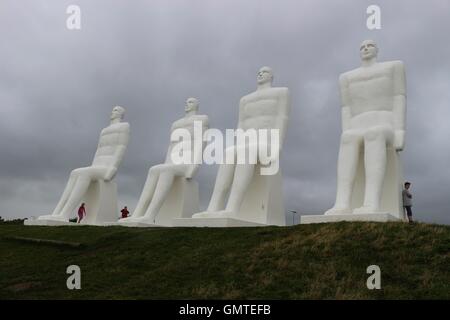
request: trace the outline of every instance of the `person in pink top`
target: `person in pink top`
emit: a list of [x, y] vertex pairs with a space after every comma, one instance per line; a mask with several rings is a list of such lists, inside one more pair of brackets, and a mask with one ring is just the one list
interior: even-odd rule
[[82, 203], [78, 210], [78, 223], [80, 223], [83, 218], [86, 214], [85, 205], [85, 203]]

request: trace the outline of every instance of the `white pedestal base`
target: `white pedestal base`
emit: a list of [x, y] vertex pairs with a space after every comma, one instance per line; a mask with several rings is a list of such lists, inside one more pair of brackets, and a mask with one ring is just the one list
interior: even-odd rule
[[254, 225], [272, 225], [285, 226], [286, 222], [285, 211], [283, 201], [283, 195], [282, 176], [281, 169], [274, 175], [260, 175], [261, 166], [258, 164], [255, 168], [255, 173], [251, 183], [246, 192], [243, 201], [239, 210], [236, 214], [237, 219], [240, 221], [250, 221], [254, 223]]
[[379, 222], [398, 221], [402, 221], [402, 220], [389, 213], [375, 213], [373, 214], [352, 214], [330, 215], [307, 215], [301, 216], [301, 224], [321, 223], [325, 223], [345, 221], [354, 221]]
[[172, 225], [178, 227], [217, 227], [221, 228], [226, 227], [256, 227], [267, 226], [267, 225], [249, 221], [241, 220], [233, 218], [181, 218], [173, 220]]
[[53, 220], [47, 219], [43, 220], [33, 219], [28, 219], [24, 221], [24, 225], [29, 226], [80, 226], [80, 224], [75, 223], [66, 221], [58, 220]]
[[[286, 226], [286, 220], [283, 202], [282, 185], [282, 175], [280, 170], [274, 175], [260, 175], [261, 166], [258, 164], [255, 168], [255, 173], [249, 186], [245, 193], [242, 203], [238, 212], [235, 213], [222, 211], [209, 213], [205, 212], [208, 215], [196, 217], [189, 219], [173, 219], [173, 226], [186, 227], [235, 227], [266, 226], [273, 225], [282, 226]], [[220, 215], [215, 217], [215, 214]]]
[[131, 227], [140, 227], [151, 228], [155, 227], [157, 228], [162, 227], [166, 227], [168, 226], [158, 224], [141, 222], [127, 221], [128, 222], [124, 222], [118, 223], [119, 222], [113, 223], [104, 223], [103, 226], [112, 226]]
[[110, 225], [115, 225], [131, 227], [171, 227], [173, 219], [182, 218], [188, 218], [192, 216], [192, 214], [198, 211], [199, 203], [199, 190], [198, 183], [191, 179], [187, 179], [183, 177], [176, 177], [171, 189], [164, 203], [155, 219], [155, 223], [143, 221], [133, 221], [138, 218], [130, 217], [125, 220], [120, 220], [115, 224], [107, 224]]
[[106, 182], [102, 180], [97, 180], [91, 184], [85, 196], [86, 212], [86, 216], [81, 220], [80, 224], [89, 225], [102, 225], [108, 222], [116, 222], [118, 218], [117, 193], [117, 184], [113, 181]]
[[80, 224], [70, 222], [61, 216], [51, 216], [53, 215], [42, 216], [32, 220], [25, 220], [24, 225], [32, 225], [55, 226], [67, 225], [71, 226], [88, 225], [102, 226], [106, 223], [112, 223], [117, 221], [118, 212], [117, 203], [117, 184], [113, 181], [106, 182], [102, 180], [98, 180], [91, 183], [84, 197], [83, 201], [86, 205], [86, 216], [81, 220]]

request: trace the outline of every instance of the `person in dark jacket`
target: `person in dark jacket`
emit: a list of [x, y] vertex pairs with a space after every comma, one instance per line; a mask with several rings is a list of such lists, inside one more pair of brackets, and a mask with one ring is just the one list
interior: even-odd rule
[[409, 182], [405, 182], [403, 192], [402, 190], [403, 205], [407, 215], [409, 223], [410, 222], [411, 224], [413, 222], [412, 215], [412, 195], [409, 190], [411, 185], [411, 183]]
[[127, 218], [129, 214], [129, 210], [128, 212], [127, 207], [126, 205], [121, 211], [121, 218]]

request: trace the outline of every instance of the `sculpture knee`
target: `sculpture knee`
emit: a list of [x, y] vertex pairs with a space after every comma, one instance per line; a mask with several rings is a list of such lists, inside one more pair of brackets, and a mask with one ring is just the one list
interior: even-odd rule
[[219, 194], [222, 196], [226, 196], [229, 192], [231, 188], [232, 184], [233, 183], [227, 183], [223, 181], [216, 181], [215, 189], [214, 192]]
[[84, 171], [83, 168], [80, 168], [72, 170], [70, 176], [73, 177], [78, 177], [82, 176]]
[[388, 137], [389, 133], [386, 129], [382, 128], [372, 128], [374, 129], [369, 129], [364, 136], [365, 140], [370, 142], [371, 141], [384, 140], [388, 140]]
[[173, 178], [174, 177], [173, 173], [166, 170], [162, 170], [160, 173], [159, 178], [161, 180], [169, 180]]
[[235, 159], [236, 155], [236, 148], [237, 147], [233, 146], [225, 149], [224, 155], [225, 157], [224, 162], [228, 161], [226, 160], [229, 159]]
[[149, 177], [151, 175], [159, 175], [161, 167], [159, 166], [161, 165], [158, 165], [151, 167], [148, 172]]
[[349, 144], [353, 144], [358, 142], [361, 138], [357, 133], [346, 131], [348, 132], [344, 132], [341, 136], [341, 144], [345, 145]]

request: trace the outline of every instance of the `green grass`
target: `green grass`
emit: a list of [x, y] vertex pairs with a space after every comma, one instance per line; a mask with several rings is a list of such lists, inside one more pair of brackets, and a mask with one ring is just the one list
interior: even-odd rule
[[[422, 224], [388, 223], [335, 223], [289, 227], [211, 229], [207, 228], [163, 228], [153, 229], [110, 227], [36, 227], [13, 224], [0, 224], [0, 299], [262, 299], [450, 299], [450, 226]], [[66, 286], [66, 268], [73, 263], [81, 267], [82, 290], [68, 290]], [[373, 263], [381, 267], [381, 290], [368, 290], [366, 268]], [[31, 243], [13, 240], [12, 236], [83, 243], [80, 248], [48, 243]]]

